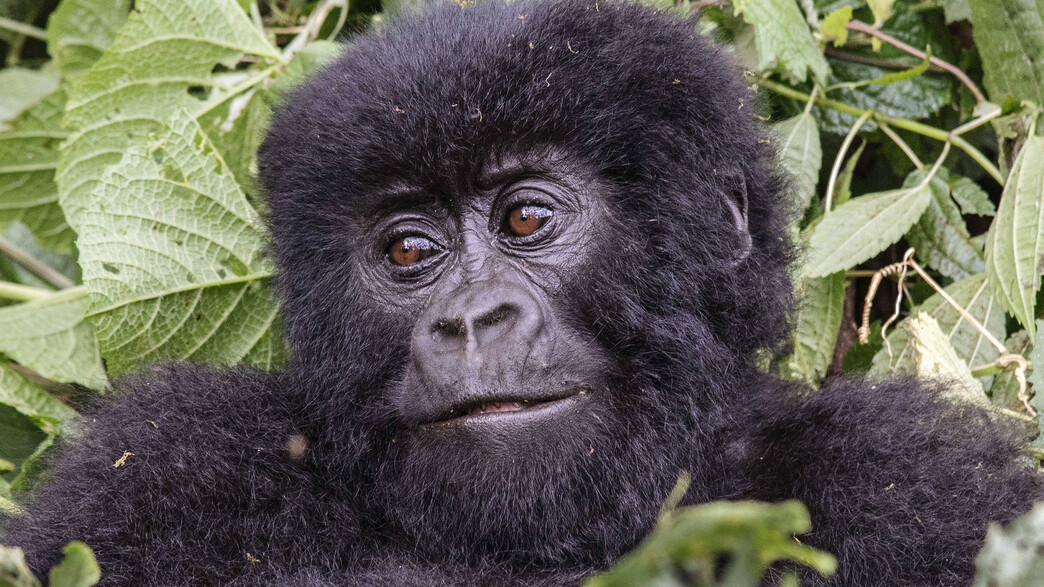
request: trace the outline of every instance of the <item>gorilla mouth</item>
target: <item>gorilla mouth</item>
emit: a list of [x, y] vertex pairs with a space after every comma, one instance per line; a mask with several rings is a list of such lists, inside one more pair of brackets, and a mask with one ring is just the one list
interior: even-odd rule
[[420, 427], [426, 427], [465, 423], [469, 421], [496, 420], [528, 416], [540, 416], [549, 415], [573, 404], [588, 392], [587, 387], [580, 385], [562, 394], [537, 398], [485, 398], [459, 403], [429, 421], [422, 423]]

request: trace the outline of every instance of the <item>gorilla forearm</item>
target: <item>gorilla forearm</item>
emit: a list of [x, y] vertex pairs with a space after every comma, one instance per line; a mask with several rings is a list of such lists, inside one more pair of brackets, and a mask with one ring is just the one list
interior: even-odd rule
[[968, 404], [954, 404], [941, 397], [944, 389], [909, 381], [884, 382], [841, 381], [801, 399], [775, 394], [758, 402], [750, 424], [756, 431], [746, 448], [749, 477], [756, 486], [751, 497], [770, 500], [796, 498], [807, 504], [812, 518], [812, 531], [801, 539], [839, 556], [839, 572], [831, 584], [957, 585], [970, 583], [975, 555], [981, 547], [988, 522], [1006, 520], [1025, 512], [1034, 500], [1044, 499], [1044, 477], [1029, 467], [1021, 452], [1026, 436], [1015, 422]]

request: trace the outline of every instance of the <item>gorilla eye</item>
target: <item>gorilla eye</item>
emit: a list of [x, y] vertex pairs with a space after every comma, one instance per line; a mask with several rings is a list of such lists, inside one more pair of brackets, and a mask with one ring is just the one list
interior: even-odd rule
[[514, 208], [508, 215], [507, 222], [508, 228], [513, 235], [523, 237], [531, 235], [536, 232], [546, 224], [553, 214], [552, 210], [541, 206], [528, 205], [524, 205]]
[[387, 253], [391, 261], [395, 264], [401, 266], [410, 266], [431, 257], [441, 251], [440, 247], [432, 241], [424, 237], [418, 236], [410, 236], [398, 240], [392, 243], [388, 248]]

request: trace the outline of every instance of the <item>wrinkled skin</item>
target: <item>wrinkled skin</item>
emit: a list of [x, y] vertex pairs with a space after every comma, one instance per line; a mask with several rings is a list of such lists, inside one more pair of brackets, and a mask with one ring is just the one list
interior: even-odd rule
[[[814, 393], [778, 382], [753, 366], [758, 349], [779, 349], [791, 307], [786, 198], [738, 71], [686, 21], [618, 1], [520, 1], [440, 5], [351, 43], [342, 57], [295, 92], [277, 114], [259, 159], [293, 360], [285, 374], [173, 365], [129, 378], [86, 419], [89, 431], [63, 448], [51, 481], [36, 492], [28, 515], [9, 522], [2, 541], [22, 546], [37, 571], [54, 563], [67, 540], [84, 540], [96, 550], [107, 584], [482, 585], [572, 584], [610, 565], [652, 529], [660, 505], [683, 470], [693, 475], [686, 503], [723, 499], [802, 500], [810, 509], [814, 529], [801, 540], [839, 555], [839, 572], [831, 581], [808, 575], [805, 585], [968, 585], [988, 521], [1010, 519], [1044, 496], [1044, 485], [1019, 452], [1026, 438], [971, 405], [953, 406], [932, 386], [906, 380], [886, 382], [840, 381]], [[126, 450], [134, 454], [122, 467], [111, 466]]]

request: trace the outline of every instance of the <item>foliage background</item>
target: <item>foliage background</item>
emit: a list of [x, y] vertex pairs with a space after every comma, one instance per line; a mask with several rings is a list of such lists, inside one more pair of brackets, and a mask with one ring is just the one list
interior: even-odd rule
[[[152, 361], [177, 359], [278, 368], [287, 360], [258, 211], [264, 204], [254, 180], [255, 153], [274, 103], [281, 93], [336, 54], [332, 39], [382, 25], [396, 12], [415, 8], [420, 0], [213, 0], [126, 0], [0, 0], [0, 285], [0, 508], [13, 512], [56, 437], [74, 432], [76, 408], [107, 387], [109, 378]], [[956, 400], [980, 404], [1037, 432], [1044, 423], [1044, 374], [1044, 350], [1040, 286], [1044, 260], [1044, 134], [1038, 126], [1044, 102], [1044, 0], [644, 0], [664, 10], [702, 14], [698, 27], [730, 49], [761, 97], [748, 106], [765, 119], [794, 187], [795, 233], [807, 245], [807, 258], [794, 270], [800, 300], [792, 348], [781, 356], [765, 356], [765, 368], [815, 386], [839, 374], [908, 372], [951, 379]], [[1041, 558], [997, 556], [1013, 549], [997, 537], [983, 554], [983, 571], [1018, 582]], [[657, 553], [674, 527], [668, 525], [650, 542]], [[801, 514], [790, 510], [788, 528], [800, 532]], [[1044, 455], [1044, 437], [1038, 436], [1030, 454]], [[1039, 510], [1022, 528], [1044, 519]], [[473, 0], [455, 0], [464, 11]]]

